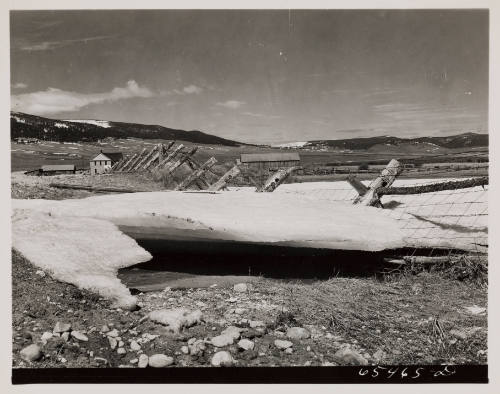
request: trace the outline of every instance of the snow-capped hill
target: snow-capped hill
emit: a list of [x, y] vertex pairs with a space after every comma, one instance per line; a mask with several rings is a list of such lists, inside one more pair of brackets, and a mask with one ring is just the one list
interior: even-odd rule
[[302, 141], [304, 142], [293, 142], [278, 144], [272, 145], [272, 147], [281, 148], [299, 148], [306, 147], [304, 146], [311, 144], [307, 141]]
[[77, 120], [71, 119], [73, 120], [63, 120], [67, 122], [78, 123], [84, 123], [93, 125], [105, 128], [110, 128], [111, 126], [109, 122], [110, 121], [98, 120]]

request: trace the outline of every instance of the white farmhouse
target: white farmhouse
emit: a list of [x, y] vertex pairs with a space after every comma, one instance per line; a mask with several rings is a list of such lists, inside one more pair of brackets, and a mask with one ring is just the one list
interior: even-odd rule
[[97, 175], [109, 172], [112, 166], [119, 161], [123, 159], [123, 154], [120, 152], [112, 152], [114, 153], [102, 152], [102, 150], [97, 156], [90, 160], [90, 175]]

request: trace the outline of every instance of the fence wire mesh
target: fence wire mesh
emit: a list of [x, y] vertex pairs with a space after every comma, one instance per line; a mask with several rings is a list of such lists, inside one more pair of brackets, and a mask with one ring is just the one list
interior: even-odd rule
[[[433, 250], [450, 251], [466, 251], [476, 253], [487, 253], [488, 245], [488, 185], [467, 188], [406, 195], [384, 195], [381, 200], [384, 207], [381, 212], [397, 221], [404, 236], [405, 247], [417, 249], [430, 249], [432, 254]], [[307, 196], [312, 199], [338, 202], [351, 203], [358, 194], [346, 181], [311, 183], [307, 183], [291, 185], [282, 185], [277, 191], [284, 193], [295, 193]], [[452, 180], [453, 178], [439, 179], [397, 179], [392, 186], [420, 186], [439, 183]], [[362, 181], [367, 186], [371, 181]]]

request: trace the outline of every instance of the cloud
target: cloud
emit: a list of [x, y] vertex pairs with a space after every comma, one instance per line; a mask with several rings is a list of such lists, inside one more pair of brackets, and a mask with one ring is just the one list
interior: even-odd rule
[[11, 84], [12, 88], [19, 89], [24, 89], [28, 87], [28, 85], [24, 83], [20, 82], [19, 83]]
[[77, 39], [73, 39], [53, 41], [45, 41], [37, 43], [29, 43], [24, 40], [15, 42], [14, 47], [15, 49], [23, 51], [44, 51], [56, 49], [77, 43], [86, 43], [90, 41], [95, 41], [115, 37], [111, 35], [106, 36], [102, 36], [86, 37]]
[[75, 111], [91, 104], [97, 104], [105, 102], [110, 102], [137, 97], [147, 98], [157, 95], [147, 88], [139, 86], [136, 81], [131, 80], [127, 82], [126, 87], [115, 87], [111, 91], [102, 93], [93, 93], [85, 94], [58, 89], [49, 87], [47, 90], [23, 94], [15, 95], [11, 96], [11, 109], [17, 111], [41, 115]]
[[203, 88], [199, 87], [195, 85], [191, 84], [191, 85], [186, 86], [181, 90], [175, 89], [172, 91], [168, 91], [164, 92], [164, 95], [176, 94], [178, 95], [195, 94], [199, 94], [203, 92]]
[[197, 86], [193, 85], [190, 85], [183, 88], [183, 92], [187, 94], [199, 94], [203, 92], [203, 89]]
[[221, 106], [223, 107], [232, 109], [236, 109], [240, 107], [246, 103], [241, 101], [235, 100], [227, 100], [229, 101], [215, 103], [217, 106]]
[[259, 118], [276, 119], [281, 118], [281, 116], [277, 115], [269, 115], [258, 113], [251, 112], [245, 111], [247, 112], [243, 112], [240, 114], [247, 116]]

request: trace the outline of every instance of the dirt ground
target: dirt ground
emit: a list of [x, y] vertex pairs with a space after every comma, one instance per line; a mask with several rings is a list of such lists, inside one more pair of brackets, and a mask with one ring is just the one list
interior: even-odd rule
[[[137, 294], [140, 309], [133, 311], [112, 310], [109, 302], [91, 293], [52, 279], [49, 274], [39, 270], [13, 249], [12, 266], [13, 368], [80, 367], [137, 367], [141, 355], [163, 354], [171, 358], [171, 366], [209, 366], [216, 352], [228, 351], [234, 366], [317, 366], [359, 364], [487, 364], [487, 313], [480, 308], [487, 308], [487, 289], [485, 285], [452, 276], [447, 272], [405, 272], [385, 277], [337, 277], [309, 282], [287, 281], [262, 277], [247, 284], [245, 291], [236, 291], [232, 281], [214, 279], [197, 288], [184, 287]], [[91, 194], [87, 192], [49, 188], [47, 178], [12, 176], [12, 198], [76, 198]], [[146, 316], [153, 310], [180, 308], [202, 312], [201, 321], [176, 333], [169, 332], [164, 325], [153, 322]], [[231, 327], [236, 327], [238, 334], [231, 343], [220, 347], [214, 346], [211, 340]], [[34, 343], [42, 353], [36, 361], [23, 361], [20, 351]], [[69, 323], [72, 334], [53, 336], [56, 323]], [[117, 338], [114, 348], [109, 335], [115, 328]], [[292, 326], [304, 329], [299, 336], [293, 334]], [[193, 343], [204, 344], [192, 352]], [[77, 339], [77, 331], [87, 339]], [[275, 340], [290, 341], [284, 344]]]

